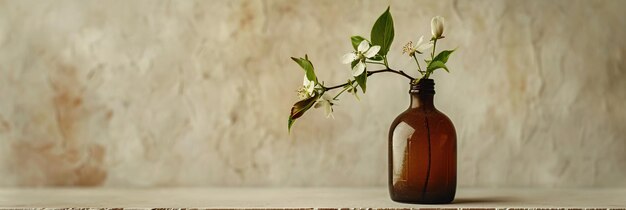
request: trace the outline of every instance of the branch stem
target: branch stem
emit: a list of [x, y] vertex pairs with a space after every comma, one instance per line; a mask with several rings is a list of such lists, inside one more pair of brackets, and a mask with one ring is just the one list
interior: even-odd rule
[[384, 63], [380, 62], [367, 61], [365, 63], [373, 64], [386, 65]]
[[418, 71], [423, 77], [424, 73], [422, 70], [418, 60], [415, 54], [414, 53], [413, 57], [416, 63], [418, 68]]
[[348, 89], [346, 88], [342, 89], [333, 99], [333, 100], [337, 100], [338, 97]]
[[437, 39], [434, 39], [433, 44], [433, 49], [431, 55], [431, 62], [433, 58], [434, 59], [436, 47], [437, 41]]
[[[411, 80], [415, 80], [416, 79], [412, 77], [407, 74], [401, 70], [396, 70], [388, 68], [384, 69], [383, 69], [371, 71], [367, 71], [367, 75], [368, 77], [375, 74], [379, 73], [388, 72], [395, 73], [403, 76]], [[340, 88], [350, 83], [347, 82], [345, 83], [329, 87], [322, 86], [322, 88], [325, 90], [323, 91], [327, 91], [335, 89]]]
[[[431, 62], [433, 62], [435, 55], [437, 40], [438, 39], [434, 39], [433, 43], [433, 47], [432, 50], [433, 48], [431, 55]], [[432, 72], [427, 69], [426, 72], [426, 73], [423, 78], [424, 78], [428, 79], [430, 75]]]

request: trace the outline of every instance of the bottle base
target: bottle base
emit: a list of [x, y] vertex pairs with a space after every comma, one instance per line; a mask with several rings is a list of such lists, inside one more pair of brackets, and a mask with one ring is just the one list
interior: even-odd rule
[[411, 192], [402, 193], [400, 192], [395, 192], [391, 191], [390, 196], [391, 200], [402, 203], [419, 204], [449, 204], [453, 202], [456, 194], [453, 190], [452, 192], [426, 193], [425, 195], [421, 193]]
[[452, 203], [454, 199], [430, 199], [404, 199], [391, 197], [391, 201], [392, 200], [395, 202], [411, 204], [448, 204]]

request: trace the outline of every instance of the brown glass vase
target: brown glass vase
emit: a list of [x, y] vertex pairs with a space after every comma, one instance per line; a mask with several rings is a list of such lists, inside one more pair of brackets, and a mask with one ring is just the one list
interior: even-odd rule
[[422, 79], [416, 84], [412, 84], [409, 92], [411, 100], [409, 108], [398, 116], [393, 122], [390, 128], [388, 145], [389, 149], [389, 186], [391, 199], [398, 202], [429, 204], [443, 204], [452, 202], [455, 196], [456, 188], [456, 157], [457, 151], [456, 132], [453, 124], [447, 116], [435, 108], [433, 101], [435, 93], [433, 79]]

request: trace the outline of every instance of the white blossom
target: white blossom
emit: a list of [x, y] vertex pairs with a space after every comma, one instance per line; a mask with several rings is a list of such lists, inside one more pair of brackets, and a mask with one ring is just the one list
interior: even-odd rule
[[370, 46], [369, 41], [364, 40], [357, 46], [357, 51], [345, 54], [342, 58], [342, 63], [347, 64], [351, 63], [358, 60], [359, 61], [352, 69], [352, 75], [356, 77], [360, 75], [364, 72], [366, 68], [366, 64], [365, 62], [367, 58], [371, 58], [375, 56], [380, 50], [381, 46]]
[[299, 89], [298, 90], [298, 95], [300, 99], [305, 99], [311, 97], [314, 91], [315, 85], [315, 81], [312, 81], [308, 80], [307, 76], [305, 74], [303, 81], [303, 86]]
[[331, 116], [334, 120], [334, 117], [332, 113], [333, 111], [332, 106], [334, 105], [332, 97], [326, 94], [324, 94], [316, 103], [314, 106], [316, 108], [320, 108], [320, 107], [324, 108], [325, 114], [327, 118]]
[[433, 45], [433, 43], [429, 42], [423, 43], [423, 36], [421, 36], [418, 41], [416, 45], [414, 47], [412, 41], [409, 41], [403, 48], [403, 53], [408, 53], [409, 56], [413, 57], [415, 53], [421, 54], [425, 52], [424, 51], [432, 47]]
[[431, 21], [431, 31], [434, 39], [436, 39], [443, 38], [444, 24], [445, 21], [443, 17], [439, 16], [435, 16], [437, 17], [433, 17]]

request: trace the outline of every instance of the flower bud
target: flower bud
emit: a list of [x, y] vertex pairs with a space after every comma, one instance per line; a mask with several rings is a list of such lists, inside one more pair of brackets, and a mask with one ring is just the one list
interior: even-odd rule
[[431, 21], [431, 30], [433, 37], [433, 39], [438, 39], [443, 37], [442, 34], [443, 34], [444, 26], [444, 18], [440, 16], [435, 16], [437, 17], [433, 17]]

